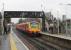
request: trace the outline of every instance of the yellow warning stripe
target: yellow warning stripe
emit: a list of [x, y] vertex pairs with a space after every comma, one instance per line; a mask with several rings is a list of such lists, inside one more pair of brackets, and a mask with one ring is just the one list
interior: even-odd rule
[[15, 42], [13, 36], [12, 38], [12, 34], [10, 34], [10, 40], [11, 50], [17, 50]]

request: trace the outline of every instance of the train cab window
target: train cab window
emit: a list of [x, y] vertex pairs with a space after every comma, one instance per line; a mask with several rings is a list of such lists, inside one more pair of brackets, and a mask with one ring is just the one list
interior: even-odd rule
[[30, 23], [32, 28], [37, 28], [38, 27], [38, 23]]

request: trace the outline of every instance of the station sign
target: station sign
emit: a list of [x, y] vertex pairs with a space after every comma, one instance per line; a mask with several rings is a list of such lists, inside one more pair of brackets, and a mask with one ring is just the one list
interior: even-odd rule
[[41, 11], [4, 11], [4, 17], [7, 18], [42, 18], [44, 13]]

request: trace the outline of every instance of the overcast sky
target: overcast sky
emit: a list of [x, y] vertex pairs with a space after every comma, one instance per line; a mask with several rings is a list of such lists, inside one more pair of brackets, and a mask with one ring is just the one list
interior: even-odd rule
[[[61, 19], [61, 15], [67, 13], [67, 17], [70, 18], [71, 14], [71, 6], [65, 5], [61, 5], [62, 2], [62, 4], [66, 4], [70, 3], [71, 5], [71, 0], [0, 0], [0, 12], [2, 8], [2, 4], [4, 1], [4, 10], [6, 10], [11, 11], [9, 10], [13, 11], [11, 10], [16, 11], [42, 11], [42, 8], [45, 12], [52, 11], [52, 13], [53, 13], [55, 17], [60, 17]], [[43, 5], [41, 9], [41, 3]]]

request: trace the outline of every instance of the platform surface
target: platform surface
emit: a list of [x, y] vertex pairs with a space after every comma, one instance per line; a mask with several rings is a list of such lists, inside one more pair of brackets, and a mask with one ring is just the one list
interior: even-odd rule
[[[11, 50], [29, 50], [27, 46], [25, 45], [24, 44], [18, 37], [13, 30], [12, 28], [11, 31], [10, 35], [11, 39], [10, 40], [14, 41], [9, 43], [11, 43]], [[13, 44], [12, 45], [12, 43], [13, 43]]]
[[10, 48], [9, 37], [8, 35], [4, 35], [2, 38], [2, 46], [1, 44], [2, 49], [0, 50], [10, 50]]
[[0, 36], [0, 47], [1, 45], [1, 37], [3, 36]]
[[[29, 50], [27, 46], [23, 44], [23, 42], [15, 35], [17, 34], [11, 33], [12, 39], [13, 37], [14, 44], [11, 49], [12, 50], [15, 49], [13, 50]], [[11, 43], [12, 45], [12, 42]], [[13, 49], [12, 49], [12, 48], [13, 48]]]
[[8, 34], [3, 36], [2, 39], [2, 43], [0, 44], [2, 44], [0, 48], [0, 50], [29, 50], [27, 46], [25, 45], [24, 44], [18, 37], [12, 29], [11, 28], [11, 32]]
[[64, 39], [69, 40], [71, 40], [71, 37], [69, 36], [64, 35], [52, 34], [45, 32], [41, 32], [41, 34], [45, 34], [46, 35], [55, 37]]

